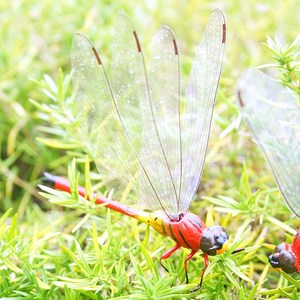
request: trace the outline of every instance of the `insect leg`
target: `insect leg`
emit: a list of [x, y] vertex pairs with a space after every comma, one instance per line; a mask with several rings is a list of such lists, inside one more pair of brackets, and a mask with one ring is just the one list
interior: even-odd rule
[[187, 266], [187, 262], [195, 255], [198, 250], [193, 250], [187, 257], [184, 262], [184, 266], [186, 278], [186, 284], [188, 284], [188, 275]]
[[177, 244], [174, 246], [169, 250], [162, 255], [160, 259], [160, 263], [163, 268], [168, 272], [169, 272], [167, 268], [162, 264], [162, 260], [165, 259], [169, 258], [173, 253], [181, 247], [181, 245], [179, 244]]
[[204, 267], [202, 271], [201, 279], [199, 285], [194, 289], [190, 291], [193, 292], [194, 292], [200, 289], [202, 285], [204, 275], [205, 271], [207, 268], [209, 264], [208, 256], [205, 252], [204, 255]]

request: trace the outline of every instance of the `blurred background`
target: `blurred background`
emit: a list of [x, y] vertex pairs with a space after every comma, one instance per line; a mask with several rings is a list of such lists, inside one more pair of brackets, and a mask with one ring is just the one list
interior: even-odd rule
[[[240, 118], [236, 103], [236, 79], [246, 67], [272, 62], [272, 53], [263, 46], [268, 35], [273, 38], [278, 37], [283, 44], [292, 42], [299, 33], [300, 23], [299, 0], [233, 1], [184, 0], [164, 1], [153, 0], [143, 1], [130, 0], [124, 1], [73, 1], [69, 0], [53, 1], [14, 0], [0, 2], [0, 187], [0, 212], [5, 213], [9, 208], [18, 213], [19, 226], [28, 231], [35, 226], [43, 228], [45, 220], [53, 220], [53, 212], [62, 210], [50, 204], [39, 195], [37, 185], [41, 182], [42, 172], [47, 171], [66, 176], [68, 166], [78, 148], [70, 146], [72, 139], [67, 133], [65, 146], [61, 127], [56, 128], [52, 119], [34, 103], [51, 105], [53, 100], [45, 87], [45, 83], [51, 84], [50, 78], [59, 86], [58, 82], [70, 74], [70, 50], [74, 32], [82, 31], [93, 41], [100, 54], [105, 66], [109, 70], [111, 57], [110, 48], [112, 43], [114, 18], [120, 10], [125, 11], [131, 18], [139, 35], [145, 54], [152, 37], [162, 24], [170, 26], [176, 34], [181, 55], [181, 67], [184, 84], [186, 82], [197, 45], [207, 20], [213, 9], [219, 8], [224, 11], [227, 23], [227, 39], [222, 73], [205, 167], [199, 195], [213, 197], [220, 195], [236, 198], [244, 161], [246, 165], [252, 189], [275, 188], [275, 182], [260, 152], [255, 146], [246, 128], [240, 124]], [[291, 217], [278, 193], [275, 193], [277, 201], [270, 214], [283, 211], [288, 224], [294, 227], [297, 221]], [[209, 204], [204, 201], [194, 201], [191, 210], [204, 216]], [[42, 140], [48, 137], [47, 132], [52, 126], [62, 144], [52, 145]], [[62, 110], [64, 100], [72, 95], [72, 87], [67, 84], [60, 98]], [[65, 216], [73, 216], [77, 221], [81, 218], [68, 210]], [[234, 232], [238, 225], [233, 222], [228, 231]], [[73, 219], [64, 220], [59, 224], [63, 227]], [[283, 230], [279, 236], [283, 237]]]
[[[227, 128], [238, 117], [235, 105], [235, 86], [236, 78], [244, 68], [270, 62], [273, 56], [263, 46], [267, 35], [272, 37], [277, 36], [283, 43], [290, 42], [297, 36], [300, 19], [297, 1], [165, 1], [163, 4], [156, 0], [142, 1], [62, 1], [58, 2], [48, 1], [29, 1], [4, 2], [0, 3], [0, 37], [2, 41], [0, 49], [0, 70], [1, 74], [0, 89], [0, 145], [1, 149], [0, 174], [0, 207], [3, 212], [10, 206], [23, 211], [32, 200], [32, 195], [36, 195], [35, 186], [43, 170], [59, 169], [60, 173], [64, 173], [70, 157], [63, 157], [65, 153], [48, 148], [36, 140], [40, 135], [38, 128], [44, 123], [37, 117], [37, 109], [28, 99], [33, 99], [41, 103], [49, 102], [39, 86], [34, 80], [40, 81], [46, 73], [55, 80], [60, 67], [66, 75], [70, 70], [70, 50], [73, 34], [78, 31], [85, 32], [95, 44], [108, 70], [110, 61], [110, 48], [115, 14], [121, 10], [125, 11], [133, 20], [145, 51], [152, 37], [161, 25], [166, 24], [173, 29], [177, 37], [180, 49], [183, 80], [187, 79], [194, 53], [207, 19], [214, 8], [223, 8], [227, 21], [227, 39], [219, 94], [217, 98], [217, 109], [212, 130], [223, 132], [223, 136], [234, 128]], [[234, 146], [225, 139], [217, 150], [209, 149], [208, 162], [211, 153], [222, 158]], [[219, 140], [219, 136], [212, 133], [210, 145], [214, 145], [214, 139]], [[226, 156], [225, 167], [230, 164], [230, 157]], [[214, 157], [214, 165], [218, 163], [218, 158]], [[235, 160], [236, 155], [232, 153]]]

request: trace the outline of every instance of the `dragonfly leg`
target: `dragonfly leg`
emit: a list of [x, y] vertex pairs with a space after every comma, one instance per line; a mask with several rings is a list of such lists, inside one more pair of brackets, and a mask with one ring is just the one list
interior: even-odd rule
[[187, 262], [195, 255], [198, 250], [193, 250], [187, 257], [184, 262], [185, 275], [186, 279], [186, 284], [188, 284], [188, 275]]
[[168, 272], [169, 272], [167, 268], [162, 264], [162, 260], [165, 259], [169, 258], [169, 257], [177, 250], [182, 246], [180, 244], [176, 244], [176, 245], [162, 255], [160, 259], [160, 263], [163, 268]]
[[205, 252], [204, 255], [204, 267], [202, 271], [201, 279], [199, 285], [194, 289], [190, 291], [193, 292], [194, 292], [200, 289], [202, 285], [204, 275], [205, 271], [207, 268], [209, 264], [208, 256]]

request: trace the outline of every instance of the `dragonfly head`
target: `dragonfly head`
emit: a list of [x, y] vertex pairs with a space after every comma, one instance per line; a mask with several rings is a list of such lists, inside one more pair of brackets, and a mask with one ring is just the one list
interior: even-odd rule
[[228, 246], [229, 238], [227, 233], [223, 227], [214, 225], [216, 226], [211, 226], [206, 229], [203, 234], [200, 241], [200, 249], [201, 249], [203, 253], [214, 256], [215, 255], [220, 254], [227, 250]]
[[279, 245], [274, 249], [274, 253], [268, 257], [270, 263], [274, 268], [283, 270], [286, 273], [290, 273], [297, 272], [297, 270], [295, 266], [295, 259], [294, 254], [290, 251], [290, 247], [287, 243], [283, 243]]

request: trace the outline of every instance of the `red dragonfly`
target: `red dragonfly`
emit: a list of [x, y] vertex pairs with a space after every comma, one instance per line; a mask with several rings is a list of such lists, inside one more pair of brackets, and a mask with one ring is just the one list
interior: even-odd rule
[[[300, 201], [299, 201], [300, 189], [300, 108], [293, 99], [292, 94], [279, 83], [260, 72], [248, 68], [241, 76], [238, 83], [238, 101], [241, 108], [242, 114], [256, 141], [265, 154], [271, 168], [278, 187], [289, 208], [296, 216], [300, 218]], [[274, 268], [281, 269], [287, 273], [300, 272], [300, 233], [298, 230], [291, 244], [283, 243], [276, 247], [273, 254], [269, 256], [269, 262]]]
[[[112, 47], [112, 81], [109, 81], [101, 59], [94, 46], [88, 38], [81, 33], [75, 35], [72, 46], [73, 84], [83, 142], [95, 162], [107, 188], [114, 190], [113, 199], [121, 199], [126, 190], [126, 203], [149, 209], [153, 212], [148, 213], [112, 200], [97, 196], [96, 203], [106, 203], [107, 207], [151, 225], [157, 231], [164, 236], [168, 236], [176, 242], [175, 246], [161, 256], [160, 261], [168, 258], [179, 248], [184, 247], [192, 250], [183, 263], [188, 283], [187, 263], [200, 249], [204, 254], [204, 267], [199, 285], [194, 290], [201, 288], [205, 270], [209, 264], [208, 255], [215, 255], [224, 252], [228, 245], [228, 233], [220, 226], [207, 227], [198, 216], [187, 211], [200, 183], [208, 142], [213, 110], [221, 71], [226, 34], [225, 18], [221, 10], [215, 9], [210, 17], [197, 50], [183, 100], [180, 89], [180, 70], [178, 45], [173, 32], [166, 26], [162, 26], [154, 37], [152, 44], [152, 53], [147, 73], [141, 45], [137, 33], [128, 17], [123, 12], [117, 16]], [[70, 192], [70, 188], [66, 179], [46, 174], [47, 179], [58, 189]], [[79, 188], [80, 195], [85, 196], [85, 189]]]

